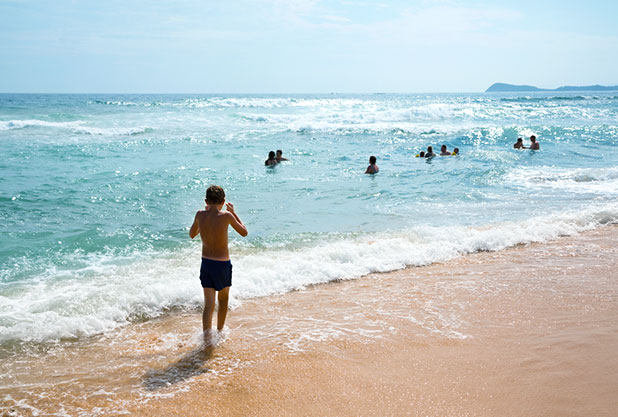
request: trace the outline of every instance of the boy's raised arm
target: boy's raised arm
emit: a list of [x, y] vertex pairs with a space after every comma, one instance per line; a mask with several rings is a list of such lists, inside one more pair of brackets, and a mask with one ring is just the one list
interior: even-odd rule
[[199, 211], [198, 211], [195, 216], [194, 221], [190, 229], [189, 234], [190, 238], [192, 239], [199, 234], [199, 226], [197, 218], [198, 217]]
[[234, 229], [238, 233], [243, 237], [248, 235], [248, 231], [246, 227], [235, 213], [233, 203], [226, 203], [226, 208], [228, 212], [231, 216], [230, 220], [230, 224]]

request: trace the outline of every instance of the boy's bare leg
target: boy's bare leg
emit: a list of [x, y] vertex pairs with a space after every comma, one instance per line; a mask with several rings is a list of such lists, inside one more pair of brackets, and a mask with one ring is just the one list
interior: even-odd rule
[[212, 327], [212, 318], [214, 310], [215, 304], [215, 288], [203, 288], [204, 296], [203, 322], [203, 330], [205, 335], [209, 334]]
[[218, 292], [218, 302], [219, 300], [218, 315], [217, 328], [219, 331], [223, 329], [228, 309], [228, 303], [229, 291], [230, 287], [226, 287]]

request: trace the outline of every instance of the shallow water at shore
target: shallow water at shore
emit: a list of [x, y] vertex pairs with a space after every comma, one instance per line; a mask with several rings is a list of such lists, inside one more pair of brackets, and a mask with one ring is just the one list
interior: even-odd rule
[[[3, 356], [0, 396], [4, 410], [12, 409], [19, 415], [104, 415], [129, 413], [139, 415], [220, 415], [285, 415], [299, 410], [308, 415], [365, 415], [380, 412], [419, 415], [611, 415], [618, 378], [616, 313], [618, 305], [616, 226], [609, 226], [549, 243], [528, 245], [497, 252], [476, 253], [441, 264], [316, 286], [288, 294], [250, 300], [230, 313], [229, 325], [214, 349], [204, 349], [199, 336], [200, 312], [174, 312], [165, 317], [127, 326], [107, 335], [53, 345], [35, 345]], [[320, 409], [315, 408], [317, 398], [321, 398]]]

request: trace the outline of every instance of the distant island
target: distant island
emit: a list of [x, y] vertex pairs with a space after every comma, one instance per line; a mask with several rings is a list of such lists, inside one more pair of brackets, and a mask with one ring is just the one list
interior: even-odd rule
[[556, 92], [579, 91], [618, 91], [618, 86], [603, 86], [599, 85], [585, 86], [564, 86], [554, 89], [544, 89], [528, 85], [515, 85], [503, 83], [494, 83], [484, 92], [535, 92], [552, 91]]

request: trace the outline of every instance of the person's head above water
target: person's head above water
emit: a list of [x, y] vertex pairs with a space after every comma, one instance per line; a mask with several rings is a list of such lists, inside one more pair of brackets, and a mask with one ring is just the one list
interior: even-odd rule
[[524, 143], [522, 138], [518, 138], [516, 142], [513, 146], [516, 149], [525, 149]]
[[433, 149], [432, 146], [428, 146], [427, 149], [427, 153], [433, 153]]
[[535, 135], [531, 135], [530, 138], [531, 143], [529, 149], [534, 150], [540, 150], [540, 146], [538, 142], [536, 141], [536, 137]]
[[372, 155], [371, 157], [370, 155], [369, 161], [370, 165], [367, 168], [365, 172], [365, 174], [375, 174], [379, 172], [379, 169], [376, 163], [377, 158], [376, 157]]
[[268, 166], [273, 167], [279, 163], [279, 160], [275, 157], [275, 153], [274, 151], [270, 151], [268, 155], [268, 159], [265, 162], [265, 166]]
[[205, 200], [208, 205], [216, 205], [223, 204], [225, 200], [225, 193], [222, 187], [216, 185], [212, 185], [207, 188], [206, 194], [206, 198]]
[[440, 155], [442, 156], [446, 156], [451, 155], [451, 151], [450, 153], [447, 149], [447, 147], [444, 143], [441, 147]]
[[282, 149], [281, 151], [280, 149], [276, 151], [276, 160], [279, 162], [284, 161], [288, 161], [288, 159], [283, 157], [282, 154]]
[[459, 153], [459, 148], [454, 148], [453, 152], [451, 153], [454, 155], [460, 154]]
[[425, 152], [423, 151], [421, 151], [419, 155], [420, 157], [424, 157], [425, 156]]

